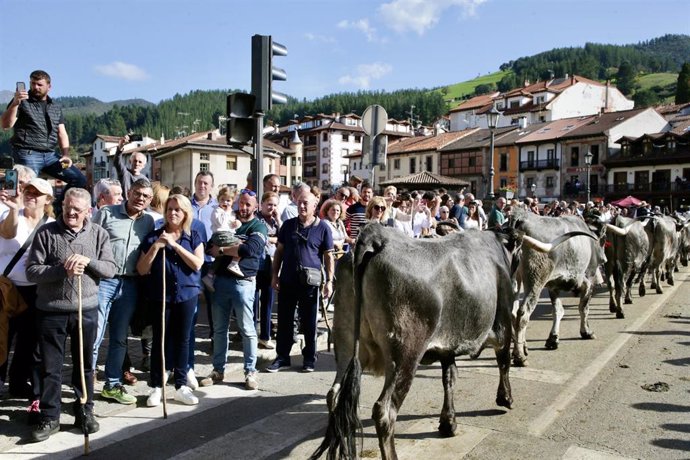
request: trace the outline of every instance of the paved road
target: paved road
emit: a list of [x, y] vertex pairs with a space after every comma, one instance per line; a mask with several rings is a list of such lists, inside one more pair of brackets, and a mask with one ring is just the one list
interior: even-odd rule
[[[529, 368], [510, 368], [515, 406], [510, 412], [494, 405], [498, 377], [491, 351], [487, 351], [477, 360], [457, 359], [460, 370], [455, 392], [458, 429], [456, 437], [441, 439], [436, 430], [442, 399], [439, 365], [421, 367], [399, 416], [396, 433], [399, 458], [488, 458], [521, 459], [690, 458], [689, 396], [690, 392], [690, 310], [690, 277], [686, 268], [677, 277], [676, 287], [666, 287], [664, 295], [650, 294], [626, 307], [627, 319], [617, 320], [608, 310], [608, 295], [601, 289], [592, 301], [591, 318], [597, 340], [581, 341], [575, 298], [565, 298], [566, 313], [561, 328], [561, 346], [554, 352], [542, 348], [550, 327], [550, 310], [544, 298], [534, 313], [528, 330]], [[131, 391], [140, 396], [138, 407], [127, 407], [101, 401], [96, 404], [102, 431], [91, 436], [92, 457], [101, 459], [133, 455], [139, 458], [296, 458], [305, 458], [318, 446], [326, 424], [325, 396], [334, 376], [332, 355], [322, 351], [315, 374], [299, 374], [300, 360], [296, 355], [292, 371], [260, 375], [260, 391], [244, 391], [237, 347], [231, 358], [231, 369], [224, 384], [200, 390], [200, 405], [192, 408], [169, 401], [169, 418], [163, 421], [161, 408], [144, 408], [146, 388], [142, 382]], [[69, 425], [73, 417], [64, 414], [62, 431], [41, 444], [24, 444], [30, 430], [22, 425], [23, 416], [17, 403], [7, 399], [0, 406], [0, 429], [5, 436], [0, 442], [0, 452], [13, 458], [74, 458], [82, 453], [82, 435]], [[379, 457], [374, 427], [370, 419], [371, 408], [382, 387], [382, 379], [364, 376], [361, 411], [364, 427], [362, 458]], [[208, 369], [208, 340], [198, 339], [197, 372]], [[667, 392], [651, 392], [641, 387], [661, 382], [669, 385]], [[264, 354], [264, 362], [271, 360], [271, 354]]]

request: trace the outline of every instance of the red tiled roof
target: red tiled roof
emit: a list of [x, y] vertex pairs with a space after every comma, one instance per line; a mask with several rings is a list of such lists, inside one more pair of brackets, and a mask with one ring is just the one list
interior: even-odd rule
[[464, 111], [483, 108], [488, 105], [492, 105], [494, 99], [501, 93], [495, 92], [493, 93], [489, 93], [482, 95], [476, 96], [462, 103], [456, 107], [450, 110], [450, 113], [461, 111]]
[[589, 122], [595, 116], [588, 116], [590, 117], [585, 117], [561, 119], [550, 122], [538, 130], [527, 135], [516, 141], [516, 144], [533, 143], [537, 143], [552, 140], [559, 139], [569, 134], [577, 128]]
[[470, 185], [467, 182], [457, 178], [431, 173], [427, 171], [423, 171], [419, 173], [392, 179], [387, 180], [380, 183], [381, 186], [394, 185], [410, 185], [419, 186], [424, 185], [441, 187], [445, 186], [462, 187], [466, 187]]
[[101, 134], [97, 134], [95, 139], [101, 139], [105, 141], [106, 142], [113, 142], [118, 143], [121, 137], [108, 135]]
[[565, 137], [583, 137], [602, 134], [619, 124], [624, 122], [649, 109], [645, 108], [624, 111], [610, 112], [592, 116], [585, 124], [576, 128]]
[[453, 132], [443, 133], [437, 135], [423, 136], [405, 139], [396, 142], [389, 145], [387, 154], [391, 155], [415, 152], [424, 151], [437, 150], [466, 136], [476, 131], [478, 127], [466, 130]]

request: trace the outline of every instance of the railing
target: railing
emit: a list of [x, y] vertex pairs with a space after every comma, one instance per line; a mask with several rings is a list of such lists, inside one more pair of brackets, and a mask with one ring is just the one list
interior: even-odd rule
[[531, 170], [553, 169], [557, 169], [560, 167], [560, 163], [559, 159], [545, 159], [541, 160], [529, 160], [520, 162], [520, 171]]
[[690, 182], [674, 182], [662, 181], [658, 182], [633, 184], [617, 184], [607, 185], [603, 191], [605, 193], [623, 193], [634, 194], [635, 192], [640, 193], [651, 193], [686, 192], [690, 191]]

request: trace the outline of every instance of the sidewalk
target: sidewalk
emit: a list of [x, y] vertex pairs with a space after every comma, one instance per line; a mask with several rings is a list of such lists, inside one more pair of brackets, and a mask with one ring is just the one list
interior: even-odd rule
[[[149, 373], [139, 369], [142, 358], [140, 339], [130, 337], [128, 351], [134, 368], [132, 372], [139, 380], [134, 386], [125, 386], [129, 394], [137, 397], [137, 404], [123, 405], [101, 398], [100, 393], [104, 384], [103, 368], [107, 351], [108, 335], [100, 348], [98, 364], [99, 375], [94, 387], [94, 412], [102, 423], [104, 417], [117, 418], [141, 408], [158, 412], [161, 408], [146, 408], [146, 400], [149, 390], [148, 383]], [[13, 450], [15, 446], [27, 443], [31, 435], [31, 428], [27, 423], [27, 401], [22, 399], [14, 399], [5, 393], [0, 400], [0, 449], [0, 454]], [[202, 302], [196, 327], [195, 366], [195, 373], [199, 381], [212, 372], [212, 354], [208, 323], [206, 319], [205, 307]], [[231, 326], [230, 343], [226, 367], [225, 381], [229, 382], [238, 388], [238, 394], [242, 396], [244, 383], [242, 342], [232, 340], [236, 333], [234, 322]], [[80, 431], [72, 426], [74, 419], [71, 409], [71, 404], [74, 398], [70, 385], [63, 384], [61, 431], [69, 430], [71, 434], [79, 435]], [[276, 351], [258, 348], [257, 368], [261, 373], [276, 357]], [[326, 324], [323, 320], [318, 322], [317, 351], [327, 350], [327, 331]], [[41, 444], [40, 452], [55, 452], [65, 450], [58, 439], [54, 441], [54, 436]], [[202, 389], [206, 397], [222, 398], [228, 388], [224, 386], [212, 386]], [[70, 383], [72, 370], [71, 359], [68, 353], [63, 370], [63, 382]], [[291, 355], [297, 357], [293, 364], [301, 363], [301, 342], [291, 350]], [[167, 384], [166, 391], [168, 398], [172, 397], [175, 385]], [[328, 313], [330, 324], [332, 324], [332, 313]], [[55, 442], [55, 449], [50, 445]], [[247, 395], [255, 393], [247, 391]], [[65, 349], [69, 350], [69, 343]]]

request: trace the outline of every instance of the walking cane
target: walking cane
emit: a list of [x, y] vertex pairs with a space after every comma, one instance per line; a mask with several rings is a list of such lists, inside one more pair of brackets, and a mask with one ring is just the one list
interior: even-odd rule
[[161, 322], [161, 352], [162, 390], [162, 403], [164, 420], [168, 417], [167, 411], [166, 394], [166, 375], [165, 352], [165, 319], [166, 297], [166, 259], [165, 246], [162, 253], [162, 293]]
[[[335, 293], [335, 289], [333, 289], [328, 299], [323, 299], [321, 304], [322, 313], [324, 318], [327, 329], [327, 351], [330, 352], [331, 348], [332, 340], [331, 342], [332, 328], [330, 322], [328, 318], [328, 308], [331, 304]], [[328, 300], [325, 303], [323, 300]]]
[[81, 275], [77, 275], [78, 291], [78, 321], [79, 343], [79, 352], [80, 374], [82, 393], [80, 400], [81, 421], [83, 434], [84, 434], [84, 455], [89, 455], [89, 434], [87, 424], [85, 405], [88, 398], [84, 368], [84, 348], [83, 337], [82, 314], [82, 279]]

